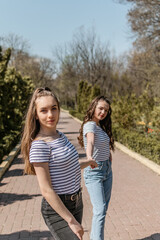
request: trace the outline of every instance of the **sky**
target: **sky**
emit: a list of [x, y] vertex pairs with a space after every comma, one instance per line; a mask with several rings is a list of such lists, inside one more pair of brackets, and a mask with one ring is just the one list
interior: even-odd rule
[[18, 35], [29, 42], [31, 55], [37, 55], [43, 57], [52, 58], [53, 52], [57, 45], [63, 46], [67, 43], [71, 42], [75, 33], [82, 27], [86, 30], [93, 28], [101, 42], [109, 44], [110, 50], [114, 51], [115, 55], [120, 55], [132, 48], [132, 43], [133, 41], [127, 19], [127, 13], [130, 7], [130, 4], [120, 4], [113, 0], [39, 0], [0, 0], [0, 6], [1, 10], [0, 17], [0, 37], [9, 35], [10, 33]]

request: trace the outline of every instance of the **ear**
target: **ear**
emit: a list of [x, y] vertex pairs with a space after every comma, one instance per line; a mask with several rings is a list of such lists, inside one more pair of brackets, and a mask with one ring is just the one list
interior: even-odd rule
[[37, 121], [38, 119], [37, 113], [35, 117], [36, 119]]

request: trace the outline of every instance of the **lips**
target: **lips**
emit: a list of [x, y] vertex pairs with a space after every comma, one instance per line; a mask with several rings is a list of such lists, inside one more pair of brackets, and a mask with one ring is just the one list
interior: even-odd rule
[[53, 123], [55, 121], [53, 120], [49, 120], [51, 121], [47, 121], [47, 123]]

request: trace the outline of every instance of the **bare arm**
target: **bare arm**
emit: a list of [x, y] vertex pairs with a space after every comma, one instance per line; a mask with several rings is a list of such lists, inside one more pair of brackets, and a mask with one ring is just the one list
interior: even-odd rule
[[86, 151], [87, 159], [92, 159], [93, 152], [94, 146], [94, 133], [90, 132], [88, 133], [87, 134], [87, 146]]
[[91, 166], [91, 168], [94, 168], [98, 166], [98, 164], [94, 161], [96, 160], [90, 160], [86, 159], [88, 160], [84, 159], [86, 160], [79, 160], [80, 168], [83, 169], [89, 166]]
[[80, 165], [81, 170], [82, 169], [85, 168], [90, 165], [91, 168], [94, 168], [98, 166], [94, 159], [92, 157], [94, 145], [94, 133], [87, 133], [87, 148], [86, 150], [87, 160], [85, 159], [86, 160], [81, 160], [79, 161]]
[[86, 150], [87, 160], [86, 164], [90, 165], [91, 168], [94, 168], [98, 166], [94, 159], [93, 160], [92, 154], [93, 156], [94, 142], [94, 133], [90, 132], [88, 133], [87, 134], [87, 146]]
[[74, 217], [70, 212], [65, 206], [57, 194], [56, 194], [51, 185], [50, 175], [49, 172], [48, 163], [33, 163], [33, 164], [37, 177], [41, 192], [43, 196], [54, 210], [66, 221], [73, 232], [77, 235], [80, 240], [82, 240], [83, 232], [84, 234], [82, 226], [78, 223]]

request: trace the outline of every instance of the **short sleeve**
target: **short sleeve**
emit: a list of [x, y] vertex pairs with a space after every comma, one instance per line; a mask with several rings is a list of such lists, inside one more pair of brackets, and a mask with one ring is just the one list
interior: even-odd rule
[[88, 121], [90, 122], [85, 123], [83, 129], [83, 133], [85, 137], [87, 133], [91, 132], [95, 134], [96, 130], [96, 123], [92, 121]]
[[42, 140], [36, 140], [38, 141], [33, 141], [31, 145], [29, 156], [29, 160], [31, 163], [36, 162], [40, 163], [41, 162], [49, 162], [50, 154], [50, 147]]

